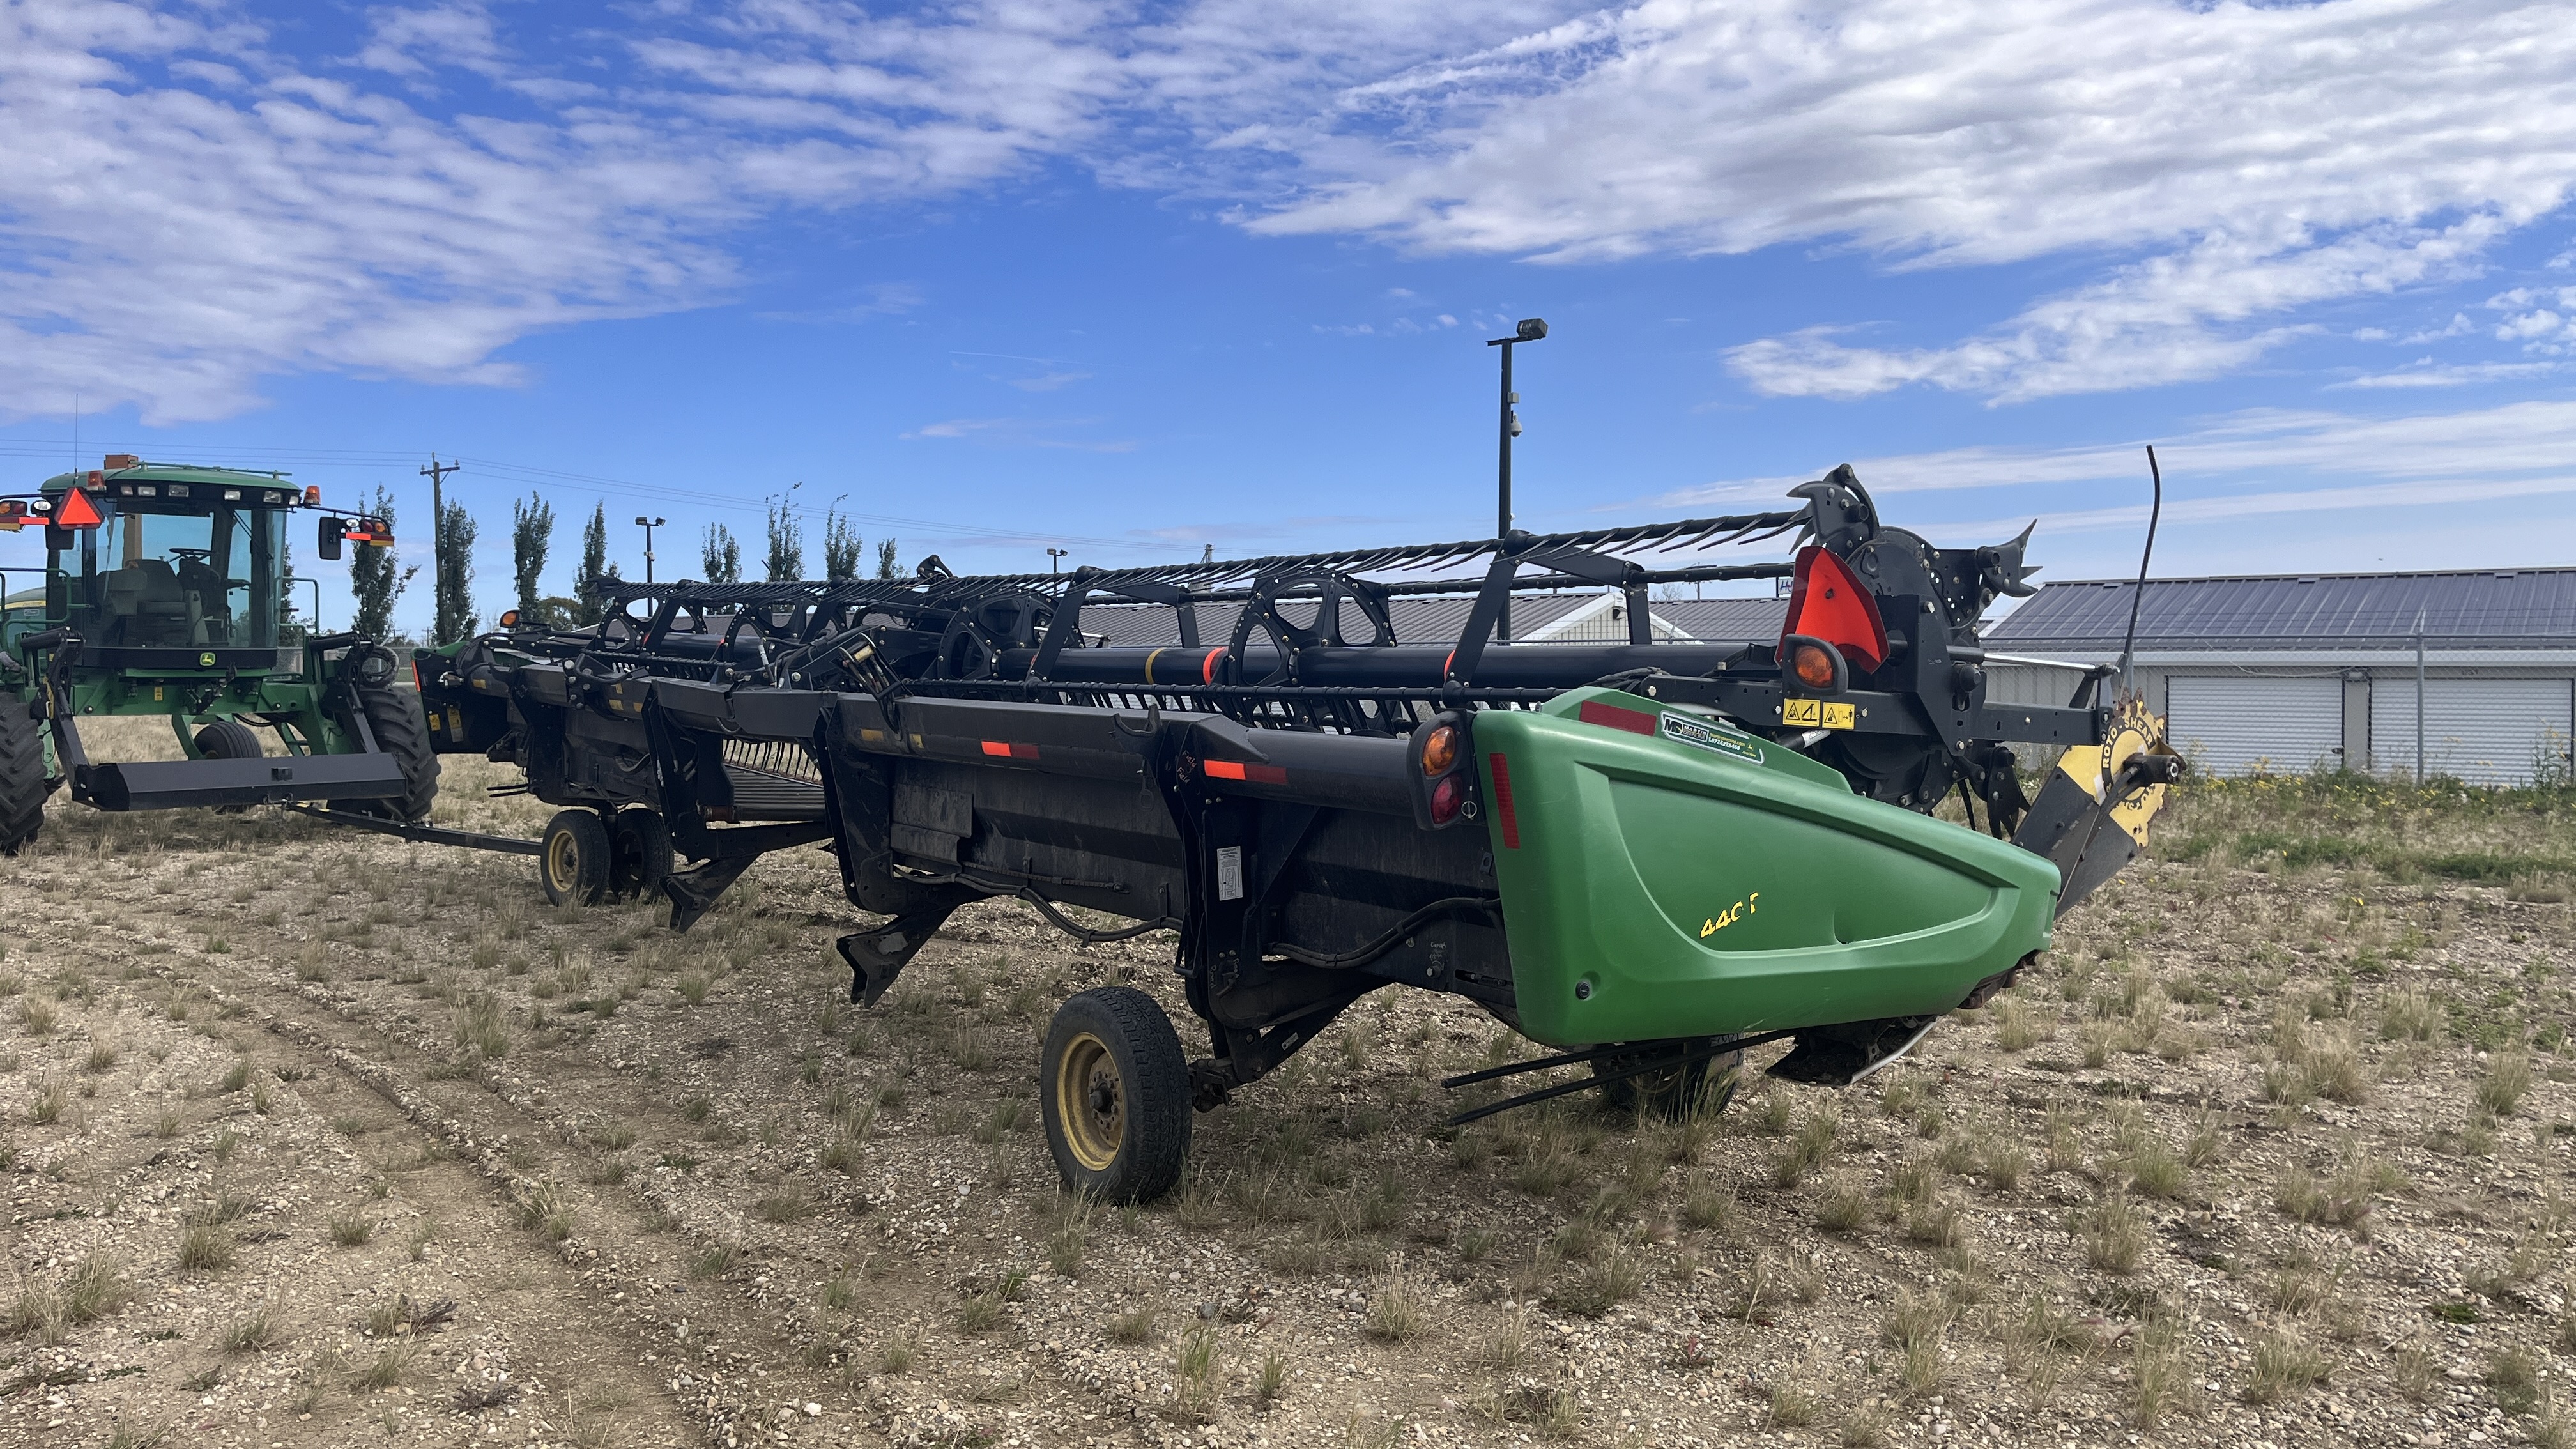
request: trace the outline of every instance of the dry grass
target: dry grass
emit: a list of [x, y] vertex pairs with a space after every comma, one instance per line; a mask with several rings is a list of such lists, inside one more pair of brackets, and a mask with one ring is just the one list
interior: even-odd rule
[[186, 1228], [181, 1237], [176, 1255], [177, 1267], [190, 1272], [215, 1272], [232, 1267], [237, 1252], [232, 1237], [224, 1228], [211, 1224], [197, 1224]]

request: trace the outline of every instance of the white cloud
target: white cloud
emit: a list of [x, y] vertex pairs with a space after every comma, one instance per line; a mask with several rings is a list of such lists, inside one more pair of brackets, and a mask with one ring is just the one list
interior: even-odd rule
[[[451, 0], [374, 10], [353, 55], [294, 58], [246, 0], [163, 9], [112, 0], [10, 0], [0, 18], [0, 416], [63, 409], [72, 391], [170, 423], [254, 407], [262, 377], [312, 371], [506, 385], [502, 349], [534, 330], [696, 305], [731, 294], [733, 237], [774, 212], [896, 205], [1000, 182], [1064, 157], [1116, 184], [1223, 199], [1252, 231], [1367, 233], [1411, 249], [1574, 261], [1801, 246], [1858, 249], [1897, 269], [2056, 261], [2054, 288], [1967, 337], [1907, 338], [1840, 316], [1735, 349], [1729, 363], [1757, 391], [1839, 398], [1922, 384], [2009, 400], [2223, 375], [2312, 328], [2320, 305], [2472, 276], [2499, 239], [2566, 205], [2576, 170], [2576, 31], [2561, 4], [2346, 0], [2287, 7], [2135, 0], [2004, 0], [1964, 7], [1877, 0], [1651, 0], [1610, 11], [1561, 0], [1190, 0], [1147, 11], [1116, 0], [967, 0], [878, 15], [845, 0], [713, 0], [628, 7], [591, 53], [563, 53], [547, 9]], [[2570, 345], [2567, 305], [2531, 306], [2477, 328], [2542, 356]]]
[[846, 305], [819, 309], [761, 311], [753, 315], [765, 321], [818, 324], [857, 323], [880, 317], [901, 315], [927, 304], [928, 298], [922, 288], [912, 283], [879, 283], [861, 288], [862, 299]]
[[[731, 50], [677, 36], [687, 17], [637, 11], [650, 85], [603, 97], [596, 86], [524, 74], [477, 5], [380, 12], [346, 80], [278, 53], [266, 32], [227, 9], [164, 14], [133, 3], [19, 3], [0, 12], [0, 300], [0, 418], [67, 411], [76, 390], [91, 411], [132, 404], [152, 426], [220, 417], [256, 407], [263, 378], [294, 372], [338, 372], [448, 383], [511, 385], [521, 374], [495, 354], [532, 331], [719, 301], [738, 279], [724, 240], [777, 206], [899, 201], [984, 183], [1081, 131], [1066, 95], [1085, 93], [1092, 60], [1049, 66], [1044, 28], [1013, 27], [1044, 7], [956, 13], [945, 27], [873, 22], [855, 11], [770, 3], [716, 16]], [[432, 110], [364, 86], [377, 73], [425, 93], [443, 66], [484, 73], [522, 99], [510, 118]], [[838, 28], [802, 70], [772, 55], [782, 36], [821, 16]], [[825, 114], [794, 108], [834, 89], [878, 106]], [[918, 299], [879, 291], [848, 316], [898, 312]]]
[[1005, 379], [1012, 387], [1029, 392], [1047, 392], [1059, 390], [1076, 382], [1089, 379], [1093, 374], [1077, 371], [1053, 371], [1034, 377]]
[[2411, 368], [2385, 373], [2365, 374], [2330, 385], [2335, 389], [2405, 389], [2449, 387], [2534, 377], [2557, 371], [2554, 363], [2490, 363], [2459, 365], [2436, 364], [2427, 357]]
[[[2135, 527], [2146, 522], [2148, 471], [2141, 442], [2154, 441], [2166, 483], [2166, 523], [2211, 523], [2305, 513], [2337, 514], [2339, 524], [2400, 509], [2576, 494], [2576, 401], [2530, 401], [2467, 411], [2375, 418], [2322, 410], [2251, 409], [2215, 418], [2178, 437], [2053, 448], [1978, 447], [1850, 460], [1865, 486], [1876, 496], [2040, 489], [2042, 501], [2024, 511], [2006, 511], [1963, 522], [1918, 523], [1909, 507], [1909, 525], [1947, 542], [1992, 541], [2037, 518], [2043, 533], [2066, 534]], [[1656, 509], [1765, 506], [1809, 475], [1732, 479], [1664, 495], [1645, 505]], [[2107, 495], [2129, 499], [2115, 506], [2066, 508], [2063, 503]], [[2497, 534], [2493, 546], [2519, 556], [2514, 540]]]
[[2576, 173], [2576, 33], [2562, 6], [2349, 0], [2302, 6], [2180, 5], [2157, 0], [2006, 0], [1966, 7], [1873, 0], [1822, 8], [1801, 0], [1651, 0], [1476, 55], [1438, 63], [1340, 99], [1404, 143], [1308, 155], [1312, 192], [1249, 223], [1260, 232], [1370, 231], [1423, 249], [1493, 251], [1578, 261], [1671, 251], [1740, 253], [1788, 243], [1857, 246], [1904, 268], [2008, 263], [2061, 253], [2103, 257], [2108, 270], [1967, 340], [1915, 347], [1857, 347], [1846, 335], [1810, 330], [1737, 349], [1730, 362], [1758, 391], [1850, 398], [1917, 382], [2010, 400], [2213, 376], [2239, 368], [2290, 335], [2301, 306], [2466, 275], [2493, 240], [2566, 204]]
[[1134, 451], [1138, 444], [1131, 440], [1090, 440], [1060, 436], [1061, 430], [1096, 426], [1098, 419], [1033, 419], [1004, 417], [949, 419], [931, 423], [899, 435], [904, 441], [977, 439], [994, 446], [1040, 448], [1090, 452], [1119, 453]]

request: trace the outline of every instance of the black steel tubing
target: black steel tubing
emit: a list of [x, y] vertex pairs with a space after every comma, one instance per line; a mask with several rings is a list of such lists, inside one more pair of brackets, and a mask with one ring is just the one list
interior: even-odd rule
[[[1490, 646], [1477, 662], [1475, 684], [1499, 688], [1572, 688], [1630, 670], [1653, 669], [1676, 675], [1708, 675], [1747, 646], [1745, 641], [1639, 646], [1624, 644], [1515, 644]], [[1297, 683], [1311, 686], [1435, 690], [1445, 681], [1454, 650], [1449, 644], [1320, 647], [1297, 652]], [[1222, 645], [1193, 647], [1067, 649], [1046, 682], [1138, 686], [1224, 683], [1228, 652]], [[1237, 662], [1240, 680], [1249, 685], [1279, 672], [1283, 664], [1277, 651], [1265, 644], [1246, 648]], [[1036, 650], [1006, 650], [994, 670], [1003, 679], [1019, 679], [1029, 668]]]

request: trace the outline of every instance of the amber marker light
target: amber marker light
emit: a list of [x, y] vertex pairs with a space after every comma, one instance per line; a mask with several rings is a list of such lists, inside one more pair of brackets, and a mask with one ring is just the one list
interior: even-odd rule
[[1443, 774], [1452, 768], [1459, 756], [1459, 733], [1454, 725], [1442, 724], [1434, 729], [1425, 740], [1420, 759], [1420, 766], [1426, 776], [1435, 777]]
[[1798, 646], [1793, 654], [1793, 670], [1800, 682], [1812, 689], [1829, 690], [1835, 687], [1837, 672], [1834, 660], [1823, 646], [1811, 643]]

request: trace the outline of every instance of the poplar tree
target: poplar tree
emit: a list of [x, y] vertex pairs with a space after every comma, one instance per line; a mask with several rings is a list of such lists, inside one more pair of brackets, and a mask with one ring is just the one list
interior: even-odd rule
[[549, 555], [555, 516], [551, 505], [533, 492], [525, 504], [513, 499], [513, 571], [518, 612], [526, 622], [535, 623], [542, 617], [544, 597], [540, 580]]
[[864, 551], [863, 541], [851, 520], [834, 512], [827, 512], [823, 546], [825, 578], [831, 582], [849, 581], [858, 577]]
[[723, 524], [708, 525], [702, 542], [702, 567], [705, 582], [713, 584], [731, 584], [739, 582], [741, 552], [739, 543]]
[[605, 581], [616, 577], [615, 568], [607, 563], [607, 529], [603, 500], [595, 506], [593, 518], [585, 525], [581, 566], [575, 578], [576, 621], [585, 626], [598, 623], [604, 611], [604, 605], [597, 591]]
[[[380, 643], [391, 637], [391, 616], [396, 603], [419, 570], [417, 565], [398, 569], [387, 547], [363, 543], [355, 545], [349, 566], [355, 610], [354, 631], [363, 637]], [[394, 500], [382, 485], [377, 485], [371, 515], [391, 526], [395, 518]]]

